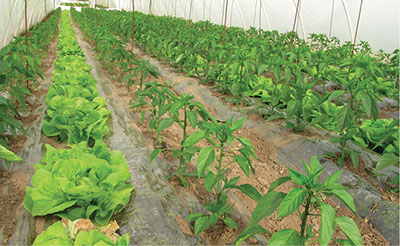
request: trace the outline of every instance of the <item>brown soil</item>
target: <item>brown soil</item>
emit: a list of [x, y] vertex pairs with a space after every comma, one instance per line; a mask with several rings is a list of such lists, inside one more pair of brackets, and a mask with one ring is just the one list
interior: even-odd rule
[[[282, 139], [290, 142], [297, 138], [295, 134], [287, 133], [287, 138], [271, 139], [268, 143], [263, 137], [258, 135], [250, 129], [243, 128], [236, 132], [236, 136], [247, 137], [253, 145], [259, 160], [253, 160], [253, 165], [255, 170], [255, 174], [251, 174], [249, 179], [238, 166], [233, 166], [229, 176], [230, 178], [240, 176], [239, 184], [249, 183], [258, 189], [261, 194], [265, 194], [268, 188], [273, 181], [288, 174], [287, 168], [275, 163], [275, 149], [283, 144]], [[341, 208], [330, 200], [326, 198], [322, 198], [329, 204], [334, 207], [338, 216], [347, 216], [353, 218], [360, 230], [365, 245], [390, 245], [379, 232], [375, 231], [367, 219], [362, 219], [355, 216], [346, 208]], [[230, 244], [234, 242], [237, 236], [246, 225], [244, 222], [235, 218], [239, 226], [238, 230], [234, 230], [225, 226], [221, 223], [215, 227], [211, 228], [200, 234], [208, 245], [213, 245]], [[275, 219], [277, 212], [276, 210], [272, 215], [262, 220], [259, 224], [272, 233], [285, 228], [300, 229], [300, 218], [295, 214], [279, 219]], [[212, 196], [204, 187], [204, 181], [196, 178], [187, 178], [189, 182], [186, 191], [197, 198], [203, 206]], [[163, 147], [168, 147], [175, 148], [179, 145], [182, 135], [182, 130], [174, 125], [161, 133], [164, 141]], [[131, 87], [130, 93], [126, 93], [126, 88], [120, 85], [120, 81], [114, 78], [114, 87], [115, 95], [119, 95], [124, 101], [124, 106], [128, 107], [135, 91], [137, 90], [137, 86]], [[145, 123], [141, 124], [139, 113], [136, 113], [137, 124], [149, 141], [148, 145], [156, 147], [154, 141], [156, 138], [155, 133], [149, 130], [147, 121], [145, 116]], [[247, 215], [248, 220], [257, 203], [239, 191], [234, 190], [233, 193], [242, 201], [249, 212]], [[185, 234], [193, 235], [193, 224], [178, 216], [176, 220]], [[317, 238], [320, 221], [319, 217], [311, 217], [308, 222], [312, 225], [313, 233]], [[174, 189], [178, 191], [184, 188], [181, 183], [177, 178], [174, 177], [169, 179], [170, 183]], [[287, 182], [275, 190], [288, 193], [296, 184]], [[345, 235], [336, 227], [334, 238], [345, 238]], [[160, 156], [167, 159], [172, 159], [170, 153], [164, 152]], [[208, 143], [201, 141], [197, 146], [204, 147]], [[164, 83], [166, 78], [160, 78], [158, 83]], [[239, 147], [240, 144], [236, 143], [232, 148]], [[233, 204], [232, 196], [230, 196], [230, 203]], [[189, 135], [194, 129], [188, 129]], [[148, 108], [144, 107], [143, 110], [149, 112]], [[271, 235], [265, 234], [266, 239]], [[154, 81], [154, 77], [147, 80]], [[255, 243], [251, 240], [246, 243]], [[225, 163], [229, 161], [226, 158]], [[189, 167], [194, 170], [195, 167]], [[207, 106], [206, 102], [202, 102]]]
[[9, 171], [4, 169], [0, 167], [0, 225], [3, 236], [2, 245], [6, 245], [9, 239], [12, 235], [14, 231], [15, 223], [14, 219], [16, 218], [17, 209], [21, 206], [25, 195], [25, 188], [28, 181], [29, 175], [26, 173], [18, 171]]

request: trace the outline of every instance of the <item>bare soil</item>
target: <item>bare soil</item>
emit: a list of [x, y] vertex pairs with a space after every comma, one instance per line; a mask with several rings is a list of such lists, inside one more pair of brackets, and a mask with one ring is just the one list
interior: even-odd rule
[[10, 171], [0, 167], [0, 224], [3, 228], [2, 232], [3, 236], [2, 245], [6, 245], [14, 230], [15, 223], [14, 219], [16, 215], [18, 207], [21, 206], [25, 195], [25, 188], [28, 181], [29, 176], [27, 173], [16, 171]]

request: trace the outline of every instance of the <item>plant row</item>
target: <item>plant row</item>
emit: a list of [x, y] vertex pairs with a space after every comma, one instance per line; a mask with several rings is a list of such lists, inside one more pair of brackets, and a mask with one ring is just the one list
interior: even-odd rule
[[[399, 120], [379, 119], [379, 111], [376, 102], [386, 96], [392, 97], [398, 100], [398, 67], [399, 49], [390, 54], [382, 52], [373, 55], [368, 44], [363, 41], [356, 49], [353, 57], [351, 43], [340, 45], [336, 38], [329, 40], [324, 35], [311, 35], [311, 44], [300, 39], [295, 35], [295, 44], [290, 45], [290, 33], [280, 34], [276, 32], [256, 31], [255, 29], [245, 30], [233, 27], [227, 28], [225, 45], [221, 45], [221, 26], [206, 22], [190, 23], [180, 18], [149, 16], [136, 12], [135, 17], [135, 42], [149, 54], [172, 64], [189, 75], [201, 78], [203, 82], [212, 82], [221, 92], [230, 93], [238, 99], [244, 95], [260, 98], [270, 110], [268, 120], [279, 118], [286, 118], [288, 128], [301, 132], [306, 126], [315, 125], [339, 134], [330, 140], [339, 145], [340, 154], [326, 153], [336, 159], [339, 165], [343, 165], [345, 159], [350, 157], [356, 169], [359, 162], [359, 153], [350, 143], [384, 154], [377, 164], [377, 171], [392, 165], [397, 166], [399, 157]], [[110, 32], [127, 41], [132, 35], [132, 13], [123, 11], [98, 11], [97, 17], [93, 9], [83, 9], [82, 14], [92, 20], [96, 19], [98, 25], [103, 29], [103, 33]], [[129, 83], [132, 74], [121, 66], [125, 58], [119, 49], [114, 52], [104, 52], [115, 62], [108, 66], [112, 69], [116, 67], [128, 74], [119, 73]], [[124, 46], [115, 37], [104, 41], [110, 47], [119, 42], [119, 47]]]
[[[46, 145], [46, 153], [41, 159], [39, 164], [35, 164], [35, 172], [31, 182], [33, 187], [27, 186], [24, 201], [24, 208], [34, 216], [54, 215], [64, 219], [54, 224], [36, 238], [34, 245], [116, 245], [129, 245], [129, 234], [118, 238], [114, 235], [114, 240], [102, 233], [102, 228], [111, 227], [110, 221], [114, 213], [120, 212], [129, 201], [133, 186], [127, 183], [131, 176], [125, 159], [122, 153], [118, 151], [111, 151], [101, 139], [108, 130], [106, 124], [110, 111], [105, 108], [106, 104], [104, 98], [98, 96], [96, 82], [90, 74], [91, 67], [86, 64], [84, 55], [77, 42], [68, 11], [63, 11], [58, 41], [58, 50], [52, 80], [46, 99], [47, 108], [42, 127], [43, 133], [50, 137], [56, 137], [59, 142], [67, 142], [70, 147], [57, 150], [50, 145]], [[94, 227], [90, 232], [75, 230], [73, 226], [83, 219], [88, 219]]]
[[[189, 177], [196, 177], [204, 180], [205, 189], [210, 193], [211, 200], [204, 205], [205, 213], [191, 213], [186, 219], [194, 222], [194, 231], [196, 235], [216, 225], [218, 221], [222, 221], [225, 225], [236, 229], [238, 224], [234, 221], [231, 211], [234, 205], [229, 202], [228, 197], [229, 191], [233, 189], [239, 190], [258, 203], [247, 227], [236, 240], [237, 244], [258, 233], [268, 232], [257, 223], [278, 209], [278, 214], [277, 218], [287, 216], [297, 211], [301, 214], [302, 223], [300, 231], [285, 229], [273, 234], [269, 241], [269, 245], [303, 245], [308, 242], [317, 241], [322, 245], [326, 245], [331, 241], [336, 223], [345, 232], [347, 239], [334, 240], [340, 243], [355, 245], [362, 244], [361, 236], [355, 223], [349, 217], [337, 217], [333, 208], [322, 201], [322, 194], [339, 198], [356, 214], [353, 198], [344, 190], [347, 188], [337, 183], [341, 172], [337, 172], [321, 184], [317, 181], [324, 170], [315, 156], [309, 165], [304, 163], [308, 176], [299, 173], [290, 169], [290, 175], [279, 179], [272, 183], [267, 194], [261, 195], [256, 188], [248, 184], [238, 185], [239, 176], [231, 177], [231, 170], [232, 166], [238, 166], [248, 178], [255, 173], [253, 166], [253, 160], [257, 160], [252, 144], [247, 138], [237, 137], [235, 133], [242, 127], [245, 118], [220, 122], [200, 103], [193, 101], [193, 96], [184, 94], [177, 96], [168, 85], [152, 82], [145, 82], [151, 77], [158, 77], [158, 70], [146, 61], [135, 58], [133, 54], [125, 50], [125, 44], [101, 26], [96, 26], [96, 19], [90, 19], [75, 10], [71, 10], [72, 17], [84, 32], [86, 38], [91, 42], [98, 54], [98, 58], [114, 77], [115, 68], [126, 74], [125, 78], [130, 84], [139, 83], [139, 88], [136, 92], [131, 107], [136, 109], [143, 121], [147, 119], [148, 126], [155, 134], [158, 142], [157, 146], [150, 155], [150, 162], [163, 151], [172, 151], [174, 157], [180, 160], [180, 166], [169, 176], [175, 176], [181, 181], [184, 188], [188, 186]], [[164, 147], [162, 133], [174, 124], [182, 130], [182, 137], [179, 148]], [[318, 238], [311, 229], [306, 220], [311, 216], [321, 216], [321, 225]], [[300, 186], [287, 193], [273, 191], [280, 185], [291, 180]], [[191, 171], [191, 164], [194, 158], [196, 162], [195, 170]], [[206, 143], [205, 147], [200, 147], [199, 142]]]
[[60, 8], [48, 14], [43, 21], [35, 25], [29, 31], [26, 44], [25, 35], [14, 37], [14, 40], [0, 50], [0, 143], [3, 147], [8, 148], [8, 139], [7, 135], [10, 134], [15, 137], [19, 134], [27, 134], [18, 118], [20, 116], [19, 111], [26, 111], [26, 103], [25, 96], [31, 94], [31, 85], [36, 86], [36, 80], [43, 77], [41, 58], [48, 56], [46, 52], [49, 45], [52, 41], [58, 30], [60, 14]]

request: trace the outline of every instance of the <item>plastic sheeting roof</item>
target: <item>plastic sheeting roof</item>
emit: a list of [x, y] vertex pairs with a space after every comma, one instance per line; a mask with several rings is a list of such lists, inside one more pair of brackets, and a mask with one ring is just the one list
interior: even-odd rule
[[[6, 46], [9, 42], [13, 40], [13, 37], [25, 32], [25, 0], [1, 0], [0, 15], [0, 48]], [[28, 29], [41, 20], [50, 12], [59, 4], [60, 0], [26, 0], [27, 6], [27, 15]]]
[[[301, 0], [300, 4], [296, 30], [301, 38], [305, 38], [312, 33], [324, 33], [329, 36], [336, 36], [342, 41], [353, 41], [361, 2], [363, 2], [357, 41], [368, 41], [374, 50], [382, 49], [390, 52], [400, 47], [400, 0]], [[227, 22], [228, 26], [236, 26], [246, 28], [253, 27], [282, 32], [291, 31], [296, 10], [297, 0], [134, 0], [136, 10], [145, 13], [149, 13], [149, 6], [152, 1], [151, 13], [157, 15], [167, 15], [181, 17], [195, 21], [208, 20], [214, 23], [222, 24], [222, 14], [226, 1], [228, 1]], [[24, 16], [25, 0], [1, 0], [0, 17], [0, 48], [8, 44], [14, 36], [24, 31], [25, 26]], [[28, 22], [29, 26], [33, 25], [44, 17], [46, 12], [52, 11], [61, 1], [57, 0], [27, 0]], [[91, 7], [94, 3], [113, 8], [128, 10], [132, 10], [132, 0], [88, 0]]]
[[[298, 21], [296, 30], [301, 38], [305, 38], [312, 33], [321, 33], [337, 37], [342, 41], [352, 41], [354, 37], [361, 0], [301, 0], [300, 4]], [[261, 22], [261, 29], [283, 32], [291, 31], [295, 15], [297, 0], [228, 0], [228, 11], [227, 24], [247, 28], [253, 26], [257, 28]], [[364, 0], [357, 37], [357, 41], [368, 41], [374, 50], [382, 49], [386, 51], [392, 51], [400, 47], [400, 16], [400, 0]], [[159, 15], [168, 15], [186, 18], [190, 16], [193, 21], [208, 20], [214, 23], [222, 24], [222, 13], [225, 0], [152, 0], [152, 14]], [[96, 4], [128, 10], [132, 10], [132, 0], [96, 0]], [[149, 13], [150, 0], [135, 0], [136, 10], [145, 13]], [[190, 4], [193, 8], [190, 14]]]

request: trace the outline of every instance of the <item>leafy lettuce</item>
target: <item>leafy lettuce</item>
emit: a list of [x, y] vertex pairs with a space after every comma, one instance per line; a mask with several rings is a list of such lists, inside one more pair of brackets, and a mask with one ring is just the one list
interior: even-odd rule
[[101, 141], [96, 141], [96, 144], [90, 149], [85, 142], [74, 146], [70, 149], [63, 149], [57, 150], [46, 144], [47, 151], [40, 161], [42, 163], [34, 166], [36, 171], [32, 179], [32, 187], [27, 186], [24, 201], [24, 208], [34, 216], [41, 216], [49, 214], [53, 214], [70, 220], [74, 220], [82, 218], [90, 219], [97, 224], [104, 225], [109, 221], [114, 212], [118, 212], [122, 210], [129, 201], [133, 185], [125, 183], [132, 177], [122, 153], [118, 151], [110, 151], [106, 145]]
[[42, 126], [43, 133], [49, 136], [58, 136], [59, 141], [63, 142], [67, 140], [69, 145], [76, 144], [84, 141], [91, 144], [96, 140], [102, 140], [103, 137], [109, 130], [106, 124], [108, 117], [111, 113], [108, 109], [105, 108], [106, 103], [104, 98], [100, 97], [93, 98], [93, 101], [89, 101], [85, 98], [77, 97], [70, 98], [66, 96], [54, 96], [47, 105], [48, 107], [46, 116]]
[[125, 246], [129, 246], [129, 234], [125, 234], [121, 237], [117, 238], [115, 242], [105, 235], [97, 230], [91, 230], [88, 232], [83, 230], [79, 232], [75, 239], [71, 238], [66, 227], [59, 221], [52, 225], [47, 228], [47, 230], [38, 235], [33, 244], [34, 245], [52, 245], [79, 246], [83, 245], [87, 246], [98, 245], [108, 245], [115, 246], [113, 245]]

